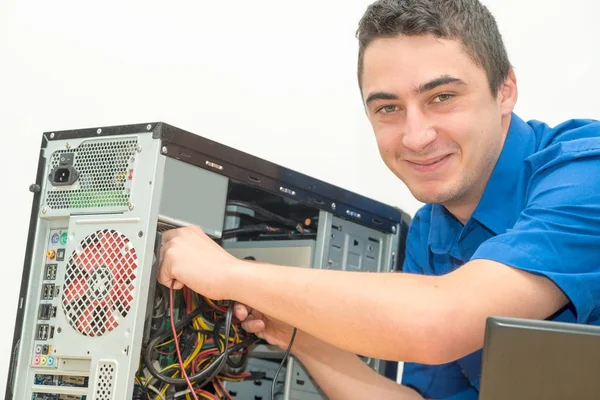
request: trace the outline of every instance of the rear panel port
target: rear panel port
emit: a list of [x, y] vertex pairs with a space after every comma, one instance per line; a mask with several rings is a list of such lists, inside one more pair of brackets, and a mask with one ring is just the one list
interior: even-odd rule
[[47, 324], [38, 324], [36, 328], [36, 340], [46, 340], [48, 339], [49, 331], [49, 325]]
[[53, 317], [53, 313], [55, 313], [54, 308], [51, 304], [41, 304], [40, 307], [38, 315], [38, 319], [43, 320], [48, 320]]
[[61, 376], [58, 381], [58, 385], [61, 386], [83, 387], [87, 387], [89, 383], [89, 379], [88, 377], [80, 376]]
[[59, 241], [60, 237], [59, 233], [53, 233], [51, 236], [51, 243], [53, 244], [57, 244]]
[[47, 345], [43, 345], [42, 348], [42, 353], [43, 355], [47, 355], [49, 350], [49, 346]]
[[52, 171], [50, 173], [48, 177], [51, 183], [55, 186], [62, 186], [71, 185], [77, 181], [79, 174], [73, 166], [69, 165], [59, 165]]
[[44, 300], [51, 300], [54, 298], [55, 292], [55, 285], [53, 284], [43, 284], [42, 287], [41, 299]]
[[42, 351], [42, 345], [36, 345], [35, 349], [35, 353], [38, 354], [40, 354]]
[[49, 335], [49, 339], [53, 339], [54, 335], [54, 328], [55, 330], [54, 326], [50, 326]]
[[44, 277], [45, 280], [55, 280], [56, 278], [57, 268], [57, 264], [47, 264], [45, 268]]
[[47, 356], [47, 366], [51, 367], [55, 365], [55, 358], [52, 356]]
[[35, 365], [39, 365], [40, 363], [40, 355], [35, 355], [34, 357], [33, 364]]
[[46, 255], [49, 260], [54, 260], [56, 257], [56, 251], [53, 249], [47, 251]]
[[68, 232], [66, 231], [62, 231], [60, 234], [60, 239], [59, 241], [62, 246], [66, 245], [68, 237]]

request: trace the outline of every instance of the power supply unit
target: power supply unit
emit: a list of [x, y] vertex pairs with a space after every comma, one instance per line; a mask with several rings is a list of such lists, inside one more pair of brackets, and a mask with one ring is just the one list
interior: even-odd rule
[[[176, 333], [191, 373], [207, 378], [201, 385], [207, 396], [243, 399], [266, 399], [265, 386], [260, 383], [284, 357], [281, 351], [254, 340], [230, 319], [230, 302], [215, 302], [187, 289], [181, 290], [169, 308], [165, 288], [157, 283], [159, 241], [162, 231], [195, 224], [236, 257], [301, 267], [380, 272], [398, 271], [404, 258], [404, 242], [410, 218], [400, 210], [161, 122], [43, 133], [36, 182], [30, 186], [33, 202], [5, 399], [102, 400], [185, 397], [186, 384], [181, 386], [172, 330]], [[301, 365], [291, 356], [282, 375], [277, 399], [319, 399], [324, 398]], [[394, 363], [364, 359], [373, 369], [394, 379]], [[210, 363], [216, 359], [228, 361], [215, 366]], [[238, 348], [237, 357], [227, 346]], [[169, 316], [178, 322], [171, 326]]]

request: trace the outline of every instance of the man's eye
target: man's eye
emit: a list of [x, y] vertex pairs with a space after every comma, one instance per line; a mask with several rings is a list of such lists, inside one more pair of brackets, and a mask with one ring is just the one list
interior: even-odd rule
[[391, 105], [387, 105], [382, 107], [377, 111], [380, 113], [381, 113], [385, 114], [394, 112], [399, 110], [399, 107], [397, 106]]
[[445, 102], [449, 100], [453, 97], [451, 94], [439, 94], [441, 95], [437, 95], [434, 99], [434, 102], [439, 102], [437, 103]]

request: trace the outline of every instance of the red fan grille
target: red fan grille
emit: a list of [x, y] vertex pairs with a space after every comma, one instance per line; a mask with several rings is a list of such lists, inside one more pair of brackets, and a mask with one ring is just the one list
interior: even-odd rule
[[87, 336], [101, 336], [111, 331], [117, 327], [121, 319], [126, 317], [131, 308], [131, 303], [134, 298], [136, 273], [138, 268], [136, 252], [131, 243], [124, 235], [114, 230], [104, 229], [86, 237], [72, 255], [68, 262], [65, 277], [62, 299], [63, 309], [71, 326], [80, 333]]

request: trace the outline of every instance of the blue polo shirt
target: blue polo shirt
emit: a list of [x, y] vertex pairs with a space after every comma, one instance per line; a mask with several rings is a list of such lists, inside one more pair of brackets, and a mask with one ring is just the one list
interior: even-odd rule
[[[415, 215], [408, 234], [404, 272], [431, 275], [443, 275], [474, 259], [487, 259], [549, 278], [569, 297], [570, 304], [550, 318], [557, 321], [600, 325], [600, 122], [589, 120], [571, 120], [553, 128], [537, 121], [525, 122], [513, 114], [503, 149], [481, 199], [473, 214], [464, 226], [441, 205], [425, 205]], [[481, 367], [481, 350], [451, 363], [433, 366], [411, 363], [405, 363], [402, 383], [415, 389], [427, 398], [461, 400], [478, 398]]]

